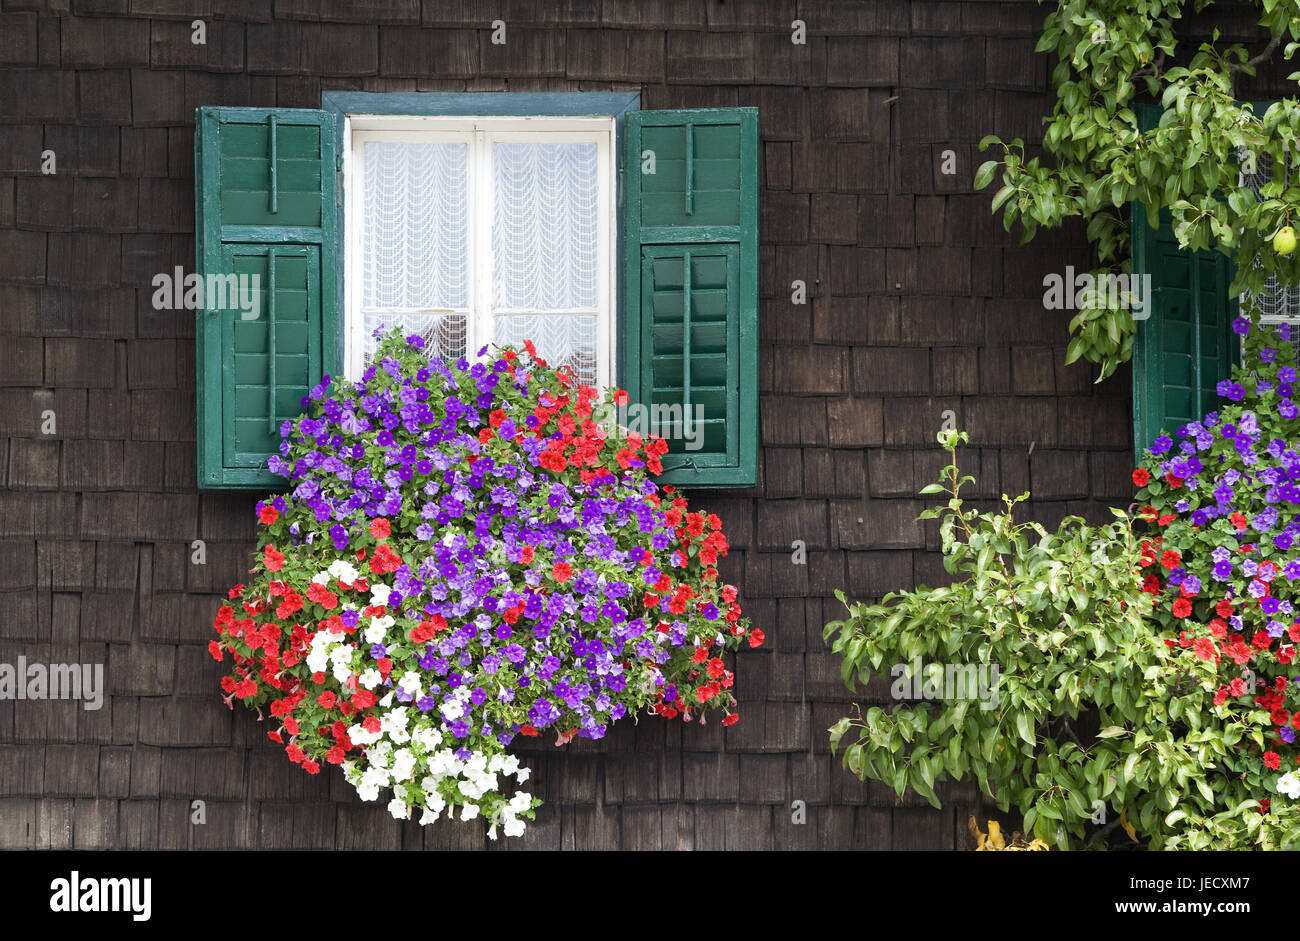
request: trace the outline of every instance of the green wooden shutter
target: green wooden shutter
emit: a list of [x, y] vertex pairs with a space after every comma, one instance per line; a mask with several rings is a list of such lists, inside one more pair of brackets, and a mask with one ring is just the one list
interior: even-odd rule
[[757, 482], [758, 398], [758, 137], [757, 108], [633, 111], [627, 117], [624, 169], [624, 253], [623, 384], [650, 422], [663, 428], [673, 418], [702, 415], [702, 423], [689, 429], [673, 424], [660, 482], [687, 487], [749, 487]]
[[258, 284], [257, 304], [250, 310], [207, 290], [196, 313], [197, 445], [199, 487], [217, 489], [272, 489], [285, 483], [267, 469], [267, 459], [279, 449], [279, 424], [303, 412], [301, 400], [325, 374], [338, 375], [341, 358], [337, 305], [336, 182], [335, 115], [329, 111], [206, 107], [198, 109], [195, 140], [197, 273], [207, 282], [251, 285], [254, 275]]
[[1172, 435], [1176, 429], [1214, 409], [1220, 401], [1215, 390], [1218, 381], [1229, 376], [1239, 348], [1230, 326], [1237, 313], [1236, 297], [1229, 297], [1228, 288], [1232, 279], [1231, 262], [1214, 250], [1193, 252], [1180, 248], [1173, 233], [1168, 212], [1162, 211], [1158, 230], [1150, 227], [1144, 206], [1137, 202], [1133, 207], [1131, 229], [1134, 274], [1151, 274], [1152, 308], [1148, 319], [1137, 322], [1133, 361], [1134, 433], [1135, 453], [1140, 456], [1162, 431]]

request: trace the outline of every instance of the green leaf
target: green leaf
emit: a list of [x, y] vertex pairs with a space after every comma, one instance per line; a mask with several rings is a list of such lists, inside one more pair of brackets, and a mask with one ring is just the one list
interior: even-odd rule
[[1029, 714], [1022, 712], [1016, 714], [1015, 721], [1017, 732], [1024, 741], [1031, 746], [1036, 745], [1036, 740], [1034, 732], [1034, 723]]

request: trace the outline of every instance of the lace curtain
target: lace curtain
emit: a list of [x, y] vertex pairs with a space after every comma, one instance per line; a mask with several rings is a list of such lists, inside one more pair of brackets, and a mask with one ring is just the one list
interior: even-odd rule
[[500, 345], [512, 344], [519, 348], [527, 338], [535, 343], [539, 355], [552, 367], [569, 366], [578, 382], [588, 385], [597, 385], [597, 318], [593, 315], [555, 315], [535, 314], [523, 315], [510, 314], [495, 316], [496, 342]]
[[495, 309], [549, 310], [596, 307], [597, 300], [597, 151], [595, 143], [552, 143], [540, 144], [500, 142], [494, 146], [494, 181], [492, 235], [493, 271], [493, 305]]
[[429, 308], [468, 308], [469, 282], [468, 245], [468, 147], [462, 142], [367, 141], [364, 146], [363, 299], [366, 362], [374, 349], [373, 331], [380, 326], [399, 325], [404, 332], [422, 334], [431, 354], [454, 359], [465, 354], [468, 313], [431, 313]]
[[[491, 283], [483, 293], [495, 343], [520, 345], [526, 338], [535, 341], [539, 354], [554, 366], [569, 365], [580, 382], [597, 383], [598, 227], [599, 163], [595, 142], [497, 142], [492, 145], [491, 220], [476, 220], [490, 227]], [[405, 331], [422, 333], [431, 352], [455, 359], [466, 354], [470, 299], [468, 146], [461, 142], [367, 141], [364, 146], [364, 269], [363, 298], [366, 362], [374, 348], [373, 329], [397, 323]]]
[[497, 142], [493, 153], [492, 286], [493, 311], [525, 311], [529, 314], [494, 313], [495, 343], [519, 345], [525, 339], [533, 339], [540, 355], [554, 366], [569, 365], [580, 382], [593, 385], [597, 382], [596, 316], [549, 314], [545, 311], [596, 308], [598, 301], [597, 259], [598, 205], [598, 155], [595, 143], [547, 143]]

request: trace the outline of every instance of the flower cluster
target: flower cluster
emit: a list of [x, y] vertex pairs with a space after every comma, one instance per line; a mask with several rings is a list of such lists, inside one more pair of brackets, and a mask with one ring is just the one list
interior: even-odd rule
[[576, 737], [599, 738], [621, 717], [642, 711], [690, 721], [720, 707], [725, 726], [738, 720], [728, 653], [744, 643], [759, 647], [764, 637], [743, 618], [734, 587], [721, 582], [716, 565], [729, 548], [717, 516], [689, 510], [685, 500], [651, 480], [668, 445], [630, 433], [614, 440], [592, 418], [599, 394], [537, 358], [531, 343], [450, 364], [424, 356], [420, 337], [385, 336], [361, 381], [330, 393], [328, 378], [303, 401], [310, 413], [281, 427], [283, 443], [270, 468], [290, 480], [290, 493], [259, 502], [260, 554], [250, 584], [232, 589], [215, 622], [214, 658], [233, 654], [233, 671], [222, 680], [227, 699], [267, 708], [279, 726], [268, 733], [307, 773], [319, 773], [322, 762], [339, 765], [365, 801], [391, 788], [390, 812], [427, 823], [459, 809], [461, 819], [487, 818], [491, 834], [519, 835], [539, 802], [524, 790], [508, 794], [505, 778], [523, 785], [530, 771], [505, 750], [516, 737], [554, 732], [560, 745]]
[[1234, 768], [1265, 811], [1279, 792], [1292, 800], [1300, 796], [1300, 783], [1294, 770], [1300, 757], [1300, 706], [1295, 663], [1300, 639], [1300, 424], [1296, 402], [1300, 389], [1288, 325], [1263, 330], [1242, 316], [1232, 326], [1244, 344], [1245, 364], [1216, 387], [1225, 405], [1177, 429], [1176, 438], [1161, 434], [1132, 476], [1151, 534], [1142, 544], [1142, 590], [1151, 596], [1152, 614], [1166, 629], [1166, 646], [1188, 658], [1189, 672], [1201, 678], [1216, 716], [1246, 732], [1234, 738], [1241, 764]]

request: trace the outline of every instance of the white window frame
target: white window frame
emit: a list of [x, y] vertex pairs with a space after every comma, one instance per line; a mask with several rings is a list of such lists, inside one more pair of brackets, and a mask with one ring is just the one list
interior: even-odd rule
[[402, 116], [353, 114], [345, 119], [343, 137], [343, 177], [345, 208], [343, 317], [345, 377], [355, 380], [361, 376], [366, 335], [362, 316], [364, 196], [362, 148], [367, 140], [463, 141], [468, 145], [467, 177], [470, 194], [468, 244], [469, 280], [466, 355], [472, 362], [478, 349], [493, 341], [493, 316], [534, 311], [492, 308], [492, 145], [498, 142], [594, 142], [597, 146], [599, 189], [597, 231], [597, 308], [545, 312], [551, 314], [596, 316], [597, 383], [603, 387], [613, 385], [616, 372], [616, 325], [617, 249], [615, 129], [614, 117], [488, 116]]

